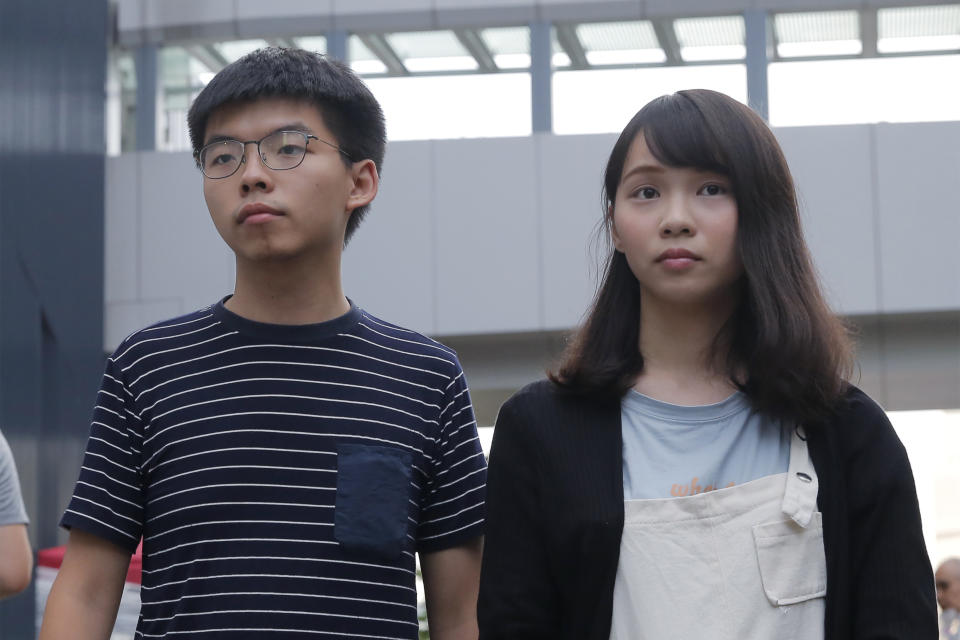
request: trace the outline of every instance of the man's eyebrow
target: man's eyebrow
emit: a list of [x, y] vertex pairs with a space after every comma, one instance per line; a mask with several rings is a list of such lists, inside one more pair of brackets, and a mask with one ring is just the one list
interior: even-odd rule
[[[302, 122], [297, 121], [285, 124], [274, 129], [265, 135], [269, 135], [282, 131], [296, 131], [312, 135], [313, 131], [310, 127]], [[236, 137], [222, 134], [210, 136], [204, 144], [206, 145], [218, 142], [238, 140]]]

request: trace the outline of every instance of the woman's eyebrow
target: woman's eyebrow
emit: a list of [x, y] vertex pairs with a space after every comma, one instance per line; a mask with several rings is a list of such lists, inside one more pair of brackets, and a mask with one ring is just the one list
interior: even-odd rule
[[658, 165], [639, 165], [632, 168], [623, 175], [622, 181], [635, 174], [642, 173], [657, 173], [661, 174], [665, 172], [665, 167]]

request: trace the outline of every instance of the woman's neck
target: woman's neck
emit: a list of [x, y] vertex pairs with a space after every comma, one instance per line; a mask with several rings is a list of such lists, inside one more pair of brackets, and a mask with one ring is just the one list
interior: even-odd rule
[[717, 341], [733, 311], [733, 305], [725, 303], [695, 306], [681, 306], [668, 304], [655, 300], [644, 300], [641, 305], [639, 346], [644, 362], [643, 370], [634, 386], [634, 390], [659, 400], [682, 405], [699, 405], [719, 402], [730, 396], [736, 389], [725, 368], [727, 352], [722, 341]]

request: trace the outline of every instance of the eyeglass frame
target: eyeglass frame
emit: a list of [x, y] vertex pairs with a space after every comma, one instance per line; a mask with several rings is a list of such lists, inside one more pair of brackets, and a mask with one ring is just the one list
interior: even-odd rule
[[[265, 135], [259, 140], [253, 140], [243, 141], [230, 138], [226, 138], [210, 142], [193, 153], [196, 162], [202, 174], [207, 179], [216, 180], [228, 178], [236, 174], [246, 161], [246, 145], [253, 144], [257, 145], [257, 155], [263, 165], [273, 171], [284, 171], [294, 169], [302, 165], [310, 140], [315, 140], [336, 150], [350, 161], [355, 162], [351, 156], [338, 145], [324, 140], [314, 135], [302, 131], [288, 130], [278, 130]], [[279, 169], [269, 166], [264, 160], [260, 146], [262, 141], [277, 134], [296, 134], [301, 135], [305, 138], [304, 152], [297, 164], [293, 166]], [[244, 150], [240, 161], [232, 172], [224, 176], [214, 177], [210, 176], [204, 171], [201, 157], [206, 149], [214, 145], [227, 143], [236, 142], [242, 145]]]

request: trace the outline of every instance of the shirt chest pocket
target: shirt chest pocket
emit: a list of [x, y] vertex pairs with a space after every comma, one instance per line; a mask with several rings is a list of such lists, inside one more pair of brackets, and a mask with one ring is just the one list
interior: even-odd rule
[[361, 555], [392, 559], [400, 555], [407, 544], [409, 504], [413, 458], [412, 453], [391, 447], [343, 444], [337, 447], [337, 483], [334, 537], [345, 551]]
[[822, 517], [820, 513], [814, 513], [809, 525], [805, 529], [791, 520], [778, 521], [752, 526], [763, 590], [771, 604], [777, 606], [789, 605], [824, 597], [826, 593], [826, 567], [823, 540]]

